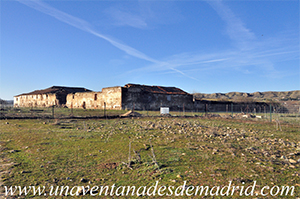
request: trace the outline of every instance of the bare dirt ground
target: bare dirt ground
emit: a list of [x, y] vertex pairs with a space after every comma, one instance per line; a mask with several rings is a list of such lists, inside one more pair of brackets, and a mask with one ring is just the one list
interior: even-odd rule
[[[13, 197], [11, 197], [5, 196], [5, 190], [3, 186], [3, 184], [2, 177], [7, 174], [10, 173], [10, 168], [14, 165], [16, 164], [13, 162], [9, 162], [9, 160], [1, 157], [0, 162], [0, 199], [9, 199]], [[1, 151], [1, 155], [2, 157], [2, 153]]]

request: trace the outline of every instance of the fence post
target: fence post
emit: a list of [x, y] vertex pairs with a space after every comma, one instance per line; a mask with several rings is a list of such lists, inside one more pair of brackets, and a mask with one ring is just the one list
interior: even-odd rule
[[233, 118], [233, 103], [231, 103], [231, 115]]
[[71, 115], [74, 116], [73, 113], [73, 101], [71, 104]]
[[52, 107], [52, 118], [54, 118], [54, 104]]
[[106, 102], [104, 102], [104, 117], [106, 117]]
[[272, 105], [270, 103], [270, 122], [272, 122]]

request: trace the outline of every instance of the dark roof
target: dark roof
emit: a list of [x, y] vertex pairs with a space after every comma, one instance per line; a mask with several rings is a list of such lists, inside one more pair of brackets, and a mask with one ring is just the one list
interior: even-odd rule
[[24, 93], [16, 96], [27, 95], [32, 95], [45, 94], [62, 93], [68, 93], [85, 92], [90, 92], [91, 90], [85, 88], [77, 87], [71, 87], [57, 86], [53, 86], [42, 90], [36, 90], [28, 93]]
[[152, 93], [163, 94], [177, 94], [186, 95], [190, 95], [190, 94], [180, 89], [175, 87], [171, 87], [155, 86], [142, 85], [136, 84], [127, 84], [123, 87], [125, 88], [134, 87], [139, 88], [143, 91]]

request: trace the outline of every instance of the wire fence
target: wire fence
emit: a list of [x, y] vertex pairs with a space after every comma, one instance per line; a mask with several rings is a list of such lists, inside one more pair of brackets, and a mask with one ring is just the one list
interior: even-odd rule
[[[250, 106], [246, 104], [242, 105], [240, 104], [218, 105], [203, 105], [202, 107], [189, 110], [185, 109], [183, 105], [181, 111], [170, 111], [169, 115], [173, 116], [177, 116], [210, 117], [215, 117], [240, 119], [244, 119], [260, 121], [264, 121], [280, 123], [281, 122], [282, 124], [286, 123], [300, 126], [300, 105], [294, 105], [287, 110], [287, 108], [279, 106]], [[159, 116], [161, 115], [159, 111], [149, 111], [144, 109], [143, 111], [137, 111], [145, 116]]]
[[0, 108], [0, 119], [37, 119], [41, 118], [41, 119], [45, 118], [49, 119], [53, 118], [57, 119], [72, 118], [100, 118], [113, 117], [117, 116], [126, 112], [125, 110], [116, 110], [94, 109], [77, 109], [58, 107], [53, 106], [51, 107], [33, 107], [29, 108], [29, 107], [24, 108], [4, 107]]
[[[300, 124], [300, 105], [294, 105], [289, 112], [283, 111], [278, 107], [272, 106], [266, 107], [261, 107], [234, 105], [235, 104], [230, 105], [205, 105], [202, 107], [191, 110], [186, 110], [183, 105], [182, 110], [176, 111], [170, 111], [168, 116], [183, 117], [181, 116], [198, 117], [220, 117], [224, 118], [247, 119], [252, 119], [264, 121], [286, 123], [298, 125]], [[39, 107], [15, 108], [11, 106], [0, 106], [0, 119], [36, 119], [51, 118], [55, 119], [74, 118], [115, 118], [127, 112], [129, 110], [117, 110], [95, 109], [77, 109], [58, 107], [54, 107], [41, 108]], [[144, 110], [134, 110], [137, 112], [146, 117], [161, 116], [160, 111]]]

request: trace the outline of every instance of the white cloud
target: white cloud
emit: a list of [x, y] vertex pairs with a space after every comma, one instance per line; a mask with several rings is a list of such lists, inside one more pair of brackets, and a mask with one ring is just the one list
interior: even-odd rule
[[118, 41], [117, 40], [103, 34], [98, 33], [89, 23], [83, 20], [63, 12], [59, 10], [54, 8], [47, 4], [43, 2], [38, 0], [33, 1], [21, 0], [17, 0], [21, 3], [27, 6], [39, 11], [43, 13], [51, 16], [63, 22], [82, 30], [94, 35], [105, 40], [117, 48], [134, 57], [148, 61], [156, 64], [160, 66], [160, 67], [164, 67], [167, 70], [172, 70], [188, 78], [196, 80], [197, 79], [193, 77], [188, 75], [181, 71], [171, 66], [170, 64], [154, 59], [147, 55], [130, 46], [129, 46]]
[[[194, 53], [188, 52], [170, 56], [164, 59], [164, 61], [174, 68], [178, 69], [186, 74], [200, 74], [197, 72], [206, 71], [231, 70], [241, 72], [245, 74], [253, 74], [263, 76], [270, 78], [279, 78], [294, 74], [283, 72], [284, 68], [278, 67], [279, 64], [283, 61], [299, 60], [299, 41], [298, 36], [287, 32], [283, 32], [275, 37], [269, 38], [263, 41], [253, 41], [250, 48], [242, 50], [238, 49], [229, 49], [225, 51], [217, 51], [210, 53]], [[158, 64], [152, 64], [146, 67], [137, 69], [129, 72], [145, 72], [162, 71], [169, 72]]]
[[[214, 71], [220, 69], [229, 69], [246, 72], [253, 71], [252, 68], [256, 67], [265, 73], [265, 76], [280, 77], [281, 72], [275, 67], [276, 63], [286, 60], [299, 60], [299, 33], [295, 33], [283, 32], [273, 37], [266, 37], [259, 41], [240, 19], [236, 17], [229, 7], [225, 5], [221, 1], [208, 2], [217, 12], [227, 25], [228, 35], [239, 48], [231, 49], [224, 51], [218, 51], [210, 53], [204, 53], [186, 52], [167, 57], [162, 60], [155, 59], [117, 40], [98, 32], [87, 22], [83, 20], [67, 14], [48, 5], [40, 1], [24, 1], [20, 0], [20, 2], [39, 11], [49, 15], [57, 19], [70, 25], [94, 35], [105, 40], [117, 48], [123, 51], [127, 54], [134, 57], [151, 62], [151, 64], [146, 67], [129, 71], [129, 73], [136, 72], [168, 72], [172, 71], [182, 75], [191, 79], [198, 80], [193, 77], [197, 71]], [[130, 19], [126, 25], [139, 28], [146, 27], [146, 22], [141, 18], [134, 14], [123, 12], [122, 15]], [[150, 17], [151, 10], [147, 12]]]
[[110, 16], [112, 21], [113, 25], [118, 26], [128, 26], [142, 29], [147, 28], [147, 24], [144, 17], [141, 16], [137, 14], [132, 13], [128, 11], [122, 10], [116, 7], [111, 7], [105, 11], [106, 14]]
[[217, 0], [218, 1], [207, 1], [210, 6], [211, 4], [211, 6], [225, 22], [227, 27], [227, 33], [232, 40], [235, 41], [238, 46], [241, 50], [249, 49], [250, 46], [251, 48], [250, 42], [254, 40], [255, 39], [255, 35], [254, 34], [250, 29], [246, 28], [245, 24], [237, 17], [235, 15], [230, 8], [221, 1]]
[[107, 24], [118, 27], [122, 27], [127, 26], [140, 29], [150, 29], [154, 28], [158, 25], [172, 24], [183, 20], [184, 17], [182, 16], [179, 8], [171, 1], [146, 1], [141, 0], [137, 1], [123, 1], [119, 2], [108, 8], [103, 12], [108, 18], [108, 23]]

